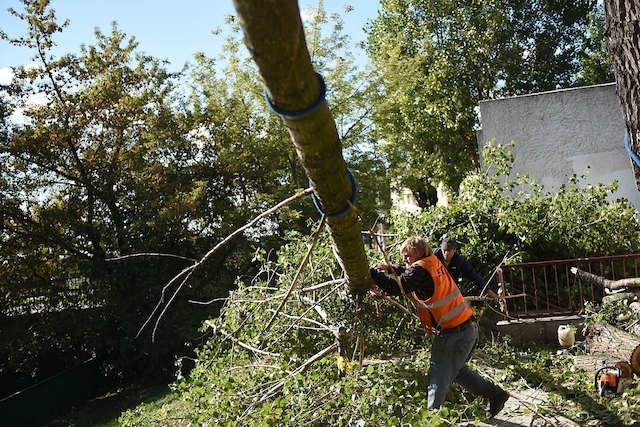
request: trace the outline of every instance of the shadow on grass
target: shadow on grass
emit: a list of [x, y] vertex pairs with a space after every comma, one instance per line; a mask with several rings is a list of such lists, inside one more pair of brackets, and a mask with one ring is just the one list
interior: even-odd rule
[[114, 427], [119, 426], [118, 419], [122, 413], [143, 403], [160, 402], [167, 401], [172, 393], [167, 384], [147, 386], [132, 386], [127, 388], [109, 391], [95, 398], [77, 404], [65, 415], [57, 418], [48, 424], [49, 427]]

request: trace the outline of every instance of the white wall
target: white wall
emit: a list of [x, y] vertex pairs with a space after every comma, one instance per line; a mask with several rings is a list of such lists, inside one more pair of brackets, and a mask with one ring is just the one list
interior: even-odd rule
[[567, 177], [574, 173], [580, 174], [588, 167], [586, 182], [593, 184], [600, 182], [608, 183], [617, 178], [619, 185], [618, 197], [625, 197], [640, 211], [640, 193], [636, 188], [629, 158], [624, 145], [625, 126], [620, 102], [615, 90], [615, 83], [547, 92], [523, 96], [484, 101], [479, 104], [482, 129], [477, 135], [480, 149], [494, 137], [496, 143], [505, 144], [514, 139], [516, 145], [513, 150], [515, 157], [512, 173], [528, 173], [549, 191], [567, 181]]

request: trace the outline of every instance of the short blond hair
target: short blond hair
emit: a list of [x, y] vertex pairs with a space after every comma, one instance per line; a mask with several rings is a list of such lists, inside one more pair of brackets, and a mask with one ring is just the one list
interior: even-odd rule
[[406, 239], [403, 243], [400, 248], [401, 253], [406, 250], [409, 254], [417, 256], [423, 258], [432, 255], [433, 251], [429, 244], [423, 239], [418, 236], [413, 236]]

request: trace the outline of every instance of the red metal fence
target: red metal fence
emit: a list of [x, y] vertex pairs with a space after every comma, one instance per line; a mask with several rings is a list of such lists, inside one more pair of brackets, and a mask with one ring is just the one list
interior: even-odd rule
[[514, 318], [578, 314], [582, 313], [586, 302], [600, 302], [604, 291], [595, 285], [584, 283], [570, 272], [571, 267], [576, 267], [581, 270], [595, 274], [611, 280], [617, 280], [634, 277], [640, 277], [640, 254], [623, 255], [547, 261], [502, 265], [498, 268], [497, 275], [499, 285], [505, 295], [514, 297], [505, 300], [504, 309], [505, 317]]

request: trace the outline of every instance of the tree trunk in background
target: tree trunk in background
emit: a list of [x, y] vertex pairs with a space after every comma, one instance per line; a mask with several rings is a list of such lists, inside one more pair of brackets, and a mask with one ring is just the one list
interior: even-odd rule
[[[612, 60], [617, 84], [617, 92], [622, 105], [631, 150], [637, 154], [640, 154], [640, 24], [640, 2], [636, 0], [605, 0], [606, 22], [606, 32], [608, 40], [608, 50]], [[632, 161], [632, 166], [637, 188], [640, 192], [640, 166]]]
[[[258, 67], [271, 102], [280, 109], [286, 111], [300, 111], [312, 105], [321, 97], [321, 86], [314, 72], [307, 48], [297, 0], [233, 0], [245, 37], [245, 43]], [[333, 118], [326, 102], [311, 114], [297, 119], [283, 118], [303, 166], [314, 188], [314, 192], [325, 212], [329, 214], [342, 211], [351, 197], [353, 190], [346, 164], [342, 155], [342, 148]], [[352, 210], [337, 218], [328, 218], [327, 222], [341, 262], [345, 269], [351, 293], [363, 293], [371, 283], [366, 255], [356, 214]]]

